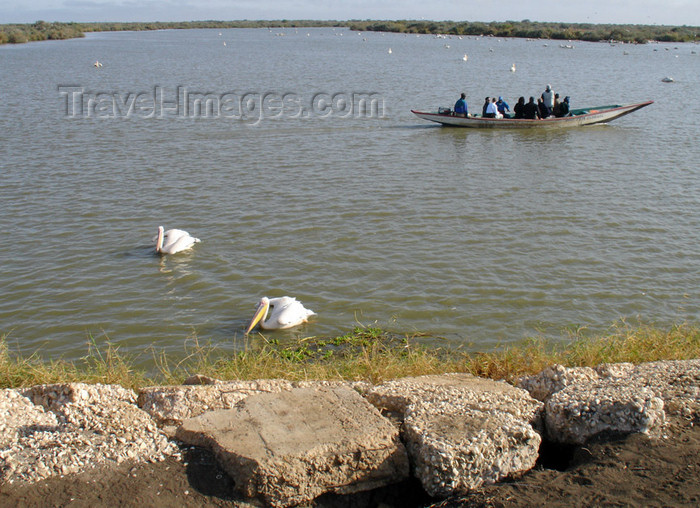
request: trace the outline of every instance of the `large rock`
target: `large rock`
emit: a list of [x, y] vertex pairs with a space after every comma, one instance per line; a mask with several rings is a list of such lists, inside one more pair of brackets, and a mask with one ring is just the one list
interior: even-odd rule
[[533, 398], [545, 402], [555, 393], [573, 384], [584, 384], [598, 379], [599, 375], [595, 370], [589, 367], [566, 367], [556, 364], [546, 368], [537, 375], [521, 377], [516, 385], [528, 391]]
[[274, 379], [268, 380], [221, 382], [212, 384], [190, 385], [156, 386], [141, 389], [138, 396], [138, 406], [149, 414], [161, 425], [179, 425], [186, 419], [200, 415], [208, 411], [232, 408], [236, 403], [251, 395], [263, 393], [277, 393], [281, 391], [288, 391], [293, 388], [293, 384], [285, 380]]
[[533, 396], [546, 401], [545, 407], [547, 434], [552, 441], [579, 444], [603, 432], [616, 433], [640, 432], [650, 434], [659, 433], [664, 425], [667, 413], [692, 418], [700, 415], [700, 360], [662, 361], [635, 365], [628, 363], [601, 365], [595, 368], [567, 368], [557, 364], [538, 374], [521, 379], [518, 384], [528, 389]]
[[0, 449], [4, 448], [19, 440], [22, 435], [41, 429], [53, 429], [59, 425], [55, 414], [46, 411], [43, 407], [35, 405], [30, 399], [16, 390], [3, 388], [0, 392]]
[[297, 388], [286, 392], [252, 395], [240, 401], [233, 409], [208, 412], [194, 418], [185, 420], [177, 432], [177, 437], [186, 443], [211, 448], [222, 466], [234, 480], [237, 489], [246, 496], [261, 498], [269, 505], [277, 507], [290, 506], [309, 501], [326, 492], [346, 494], [375, 488], [400, 481], [408, 476], [409, 470], [406, 452], [399, 439], [398, 429], [355, 391], [344, 386], [311, 388]]
[[136, 462], [161, 460], [177, 453], [177, 448], [164, 437], [150, 416], [135, 405], [136, 394], [119, 386], [74, 384], [42, 385], [20, 390], [4, 390], [0, 400], [0, 421], [6, 422], [0, 426], [0, 482], [33, 482], [53, 476], [80, 472], [99, 464], [123, 462], [129, 460]]
[[186, 419], [200, 415], [208, 411], [232, 408], [239, 402], [251, 395], [289, 391], [295, 388], [329, 386], [342, 386], [362, 388], [369, 385], [363, 382], [305, 381], [292, 382], [281, 379], [267, 379], [244, 381], [220, 381], [202, 376], [191, 376], [184, 385], [158, 386], [147, 387], [140, 390], [138, 397], [138, 406], [152, 416], [160, 426], [170, 427], [179, 425]]
[[644, 387], [636, 386], [618, 378], [601, 380], [581, 385], [572, 385], [554, 394], [548, 399], [545, 409], [547, 434], [549, 439], [556, 442], [575, 444], [582, 444], [591, 438], [603, 432], [616, 433], [651, 433], [661, 428], [665, 421], [664, 403], [662, 399], [654, 395], [654, 391]]
[[476, 377], [469, 374], [454, 373], [402, 378], [386, 382], [380, 385], [367, 387], [364, 392], [365, 397], [374, 405], [380, 409], [399, 414], [404, 413], [410, 405], [418, 402], [435, 400], [439, 401], [457, 396], [460, 400], [455, 404], [457, 412], [467, 408], [483, 411], [494, 411], [505, 412], [525, 421], [536, 424], [540, 418], [543, 404], [532, 398], [527, 391], [513, 386], [505, 382]]
[[700, 414], [700, 359], [693, 360], [673, 361], [662, 361], [646, 363], [635, 366], [633, 370], [620, 376], [620, 381], [631, 380], [638, 386], [648, 387], [655, 395], [664, 401], [665, 412], [688, 418], [698, 418]]
[[527, 392], [502, 382], [479, 378], [465, 374], [447, 374], [403, 379], [391, 381], [370, 389], [366, 396], [373, 404], [403, 420], [403, 439], [407, 446], [415, 474], [420, 480], [425, 490], [432, 496], [445, 497], [462, 493], [487, 483], [493, 483], [509, 475], [526, 471], [533, 467], [537, 459], [541, 438], [531, 425], [538, 422], [543, 405], [529, 396]]

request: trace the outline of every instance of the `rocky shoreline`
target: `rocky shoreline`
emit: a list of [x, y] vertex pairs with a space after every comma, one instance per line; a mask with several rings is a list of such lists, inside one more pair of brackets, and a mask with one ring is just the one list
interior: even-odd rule
[[281, 507], [315, 504], [329, 495], [352, 496], [410, 484], [431, 501], [458, 499], [504, 480], [520, 477], [534, 467], [544, 449], [557, 450], [589, 444], [605, 436], [640, 434], [662, 442], [673, 432], [671, 422], [682, 421], [693, 427], [700, 416], [700, 360], [604, 365], [594, 369], [553, 366], [536, 375], [520, 379], [516, 386], [460, 373], [399, 379], [380, 384], [270, 380], [223, 382], [195, 375], [186, 385], [146, 387], [137, 393], [119, 386], [75, 384], [45, 385], [0, 391], [0, 495], [10, 495], [32, 486], [95, 472], [169, 464], [175, 472], [194, 450], [205, 450], [214, 465], [218, 481], [226, 485], [225, 506], [254, 505]]

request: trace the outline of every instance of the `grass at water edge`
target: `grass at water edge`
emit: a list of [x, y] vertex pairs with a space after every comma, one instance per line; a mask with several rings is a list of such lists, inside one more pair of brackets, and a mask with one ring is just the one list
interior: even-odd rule
[[676, 360], [700, 358], [700, 327], [686, 324], [661, 329], [652, 325], [630, 326], [623, 322], [613, 326], [608, 335], [588, 337], [579, 332], [556, 342], [537, 337], [484, 352], [475, 352], [421, 345], [421, 335], [404, 336], [371, 327], [358, 327], [346, 335], [326, 338], [310, 337], [283, 344], [264, 338], [263, 346], [229, 354], [212, 345], [201, 345], [196, 338], [189, 345], [184, 359], [175, 361], [164, 354], [153, 354], [157, 374], [151, 375], [134, 367], [134, 357], [120, 352], [118, 347], [108, 343], [101, 348], [91, 341], [85, 356], [77, 361], [43, 360], [36, 354], [27, 357], [10, 352], [5, 335], [0, 338], [0, 388], [16, 388], [43, 384], [76, 382], [114, 384], [134, 389], [152, 385], [182, 383], [189, 375], [200, 374], [222, 380], [242, 380], [284, 378], [290, 380], [339, 380], [379, 382], [401, 377], [454, 372], [468, 373], [483, 377], [513, 381], [520, 376], [536, 373], [553, 364], [568, 366], [595, 366], [600, 364], [625, 362], [638, 363], [661, 360]]

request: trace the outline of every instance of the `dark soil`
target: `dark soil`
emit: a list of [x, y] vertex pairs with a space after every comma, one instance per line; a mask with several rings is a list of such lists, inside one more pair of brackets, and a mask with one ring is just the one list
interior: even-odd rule
[[[415, 481], [353, 496], [326, 495], [316, 500], [313, 506], [346, 508], [376, 507], [418, 507], [449, 508], [467, 506], [486, 507], [659, 506], [700, 506], [700, 423], [674, 419], [667, 431], [667, 439], [655, 439], [640, 435], [615, 438], [602, 438], [578, 448], [543, 448], [543, 460], [535, 469], [519, 477], [486, 487], [463, 497], [440, 501], [428, 498]], [[115, 468], [92, 470], [83, 474], [51, 479], [30, 485], [0, 485], [0, 507], [139, 507], [233, 507], [246, 505], [234, 492], [233, 483], [208, 452], [197, 448], [185, 448], [182, 462], [172, 459], [156, 464], [122, 465]]]

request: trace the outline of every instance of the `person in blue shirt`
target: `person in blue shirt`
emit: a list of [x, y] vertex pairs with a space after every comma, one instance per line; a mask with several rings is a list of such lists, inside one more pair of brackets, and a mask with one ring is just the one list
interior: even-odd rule
[[506, 113], [511, 111], [510, 110], [508, 103], [504, 101], [502, 97], [500, 95], [496, 104], [498, 111], [503, 117], [507, 117]]
[[465, 100], [466, 96], [465, 93], [461, 93], [461, 97], [456, 102], [454, 108], [454, 112], [456, 116], [461, 116], [468, 117], [468, 106]]

